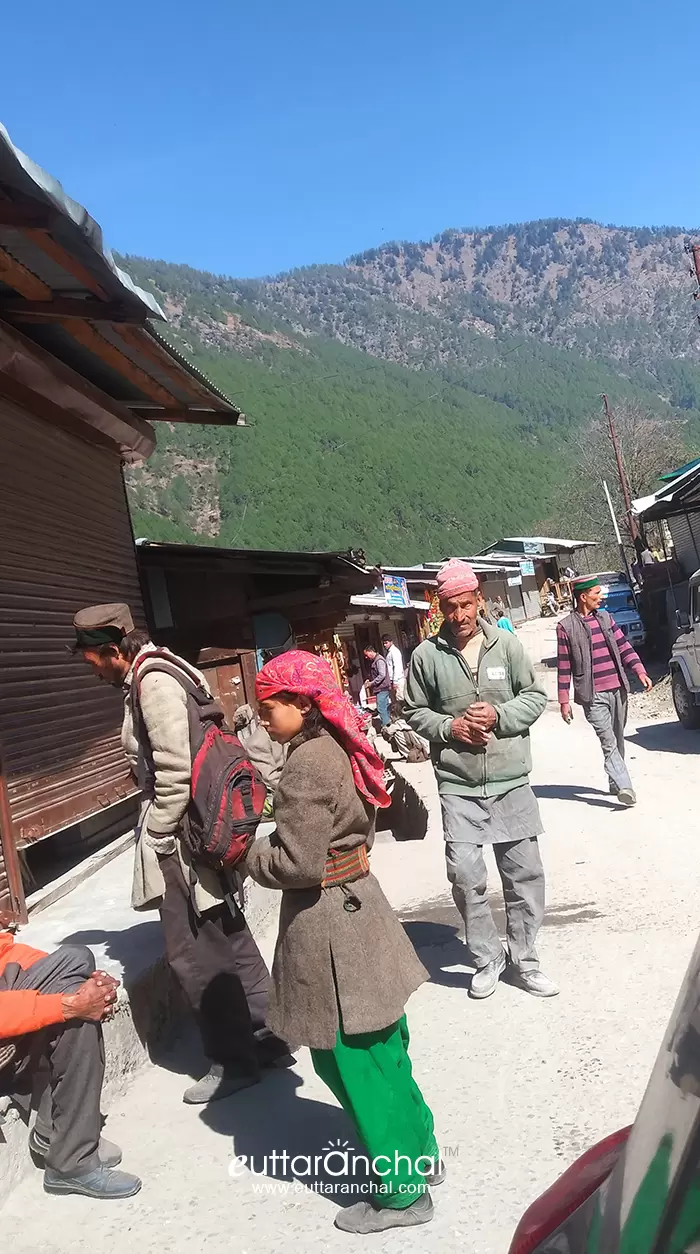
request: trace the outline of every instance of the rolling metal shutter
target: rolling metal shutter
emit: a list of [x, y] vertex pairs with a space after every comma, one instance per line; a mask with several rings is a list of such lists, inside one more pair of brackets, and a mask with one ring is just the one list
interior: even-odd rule
[[668, 519], [668, 525], [674, 546], [675, 554], [685, 574], [689, 577], [700, 568], [700, 514], [691, 514], [673, 517]]
[[13, 838], [18, 848], [116, 803], [134, 790], [120, 745], [121, 695], [98, 682], [82, 661], [68, 652], [73, 639], [72, 618], [77, 609], [92, 603], [122, 601], [130, 603], [138, 626], [144, 621], [132, 534], [117, 453], [95, 447], [0, 399], [0, 752]]
[[535, 575], [523, 575], [522, 592], [525, 603], [527, 619], [539, 618], [541, 615], [541, 607], [539, 591]]

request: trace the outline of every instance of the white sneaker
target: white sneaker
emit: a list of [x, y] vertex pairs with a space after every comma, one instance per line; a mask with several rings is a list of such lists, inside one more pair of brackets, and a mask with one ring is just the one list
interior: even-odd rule
[[509, 972], [510, 982], [534, 996], [545, 998], [558, 995], [560, 990], [555, 984], [538, 969], [530, 971], [522, 971], [511, 965]]
[[501, 950], [500, 956], [476, 972], [472, 978], [468, 996], [475, 999], [485, 999], [494, 993], [500, 977], [506, 966], [506, 957], [505, 952]]

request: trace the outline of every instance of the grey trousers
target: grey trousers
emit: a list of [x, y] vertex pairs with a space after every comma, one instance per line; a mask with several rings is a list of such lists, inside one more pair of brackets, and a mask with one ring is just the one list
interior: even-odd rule
[[[537, 837], [512, 842], [496, 843], [492, 846], [502, 884], [505, 904], [508, 948], [511, 962], [523, 972], [539, 969], [539, 960], [535, 946], [536, 937], [544, 917], [545, 907], [545, 881]], [[446, 840], [447, 877], [451, 884], [454, 901], [465, 922], [465, 937], [471, 963], [478, 971], [499, 957], [502, 952], [502, 946], [487, 897], [487, 870], [481, 845]]]
[[627, 694], [622, 688], [611, 691], [596, 693], [592, 703], [583, 707], [586, 718], [597, 734], [603, 751], [605, 769], [610, 782], [611, 791], [615, 793], [632, 788], [631, 779], [624, 760], [625, 747], [624, 732], [627, 716]]
[[[89, 1172], [99, 1166], [98, 1148], [101, 1128], [100, 1104], [105, 1063], [101, 1025], [93, 1022], [74, 1020], [16, 1038], [17, 1054], [12, 1064], [0, 1074], [4, 1088], [28, 1113], [34, 1097], [41, 1095], [35, 1125], [37, 1133], [50, 1142], [45, 1166], [68, 1175]], [[65, 945], [25, 969], [10, 961], [0, 978], [0, 990], [34, 990], [44, 994], [74, 992], [95, 970], [94, 956], [88, 947]]]

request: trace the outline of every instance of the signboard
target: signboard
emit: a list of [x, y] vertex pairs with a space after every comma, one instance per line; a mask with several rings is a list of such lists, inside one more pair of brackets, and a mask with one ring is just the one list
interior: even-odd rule
[[509, 587], [513, 587], [522, 585], [522, 575], [515, 576], [509, 576], [507, 579], [507, 583]]
[[524, 541], [523, 548], [524, 553], [538, 555], [540, 552], [540, 546], [538, 542], [534, 541]]
[[385, 601], [389, 605], [406, 608], [411, 606], [411, 602], [405, 578], [393, 576], [383, 576], [383, 586]]
[[520, 568], [522, 576], [534, 576], [535, 572], [534, 561], [520, 561]]

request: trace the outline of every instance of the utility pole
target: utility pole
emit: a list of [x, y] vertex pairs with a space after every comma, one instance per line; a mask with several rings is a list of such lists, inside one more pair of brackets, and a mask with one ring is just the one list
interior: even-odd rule
[[603, 394], [602, 398], [606, 417], [608, 421], [610, 436], [614, 451], [620, 484], [625, 506], [627, 522], [631, 538], [638, 555], [641, 555], [642, 543], [639, 528], [632, 512], [632, 504], [629, 484], [623, 461], [613, 417], [607, 395]]
[[635, 606], [639, 609], [636, 594], [634, 591], [634, 584], [626, 553], [624, 547], [617, 519], [614, 510], [607, 482], [604, 478], [602, 483], [616, 537], [621, 558], [635, 602]]

